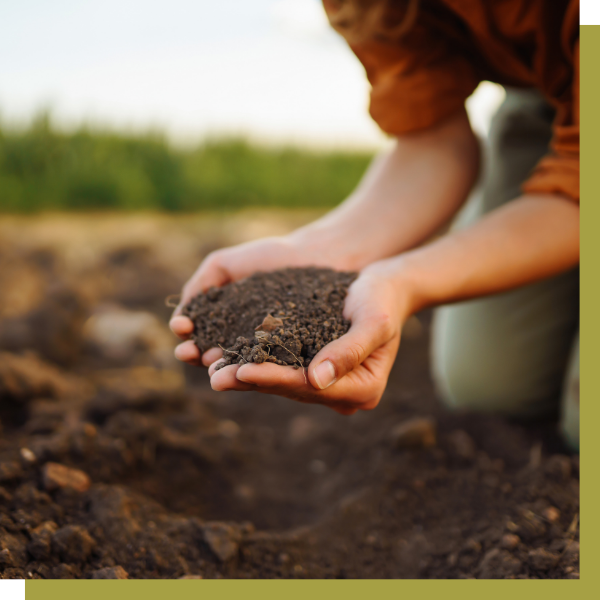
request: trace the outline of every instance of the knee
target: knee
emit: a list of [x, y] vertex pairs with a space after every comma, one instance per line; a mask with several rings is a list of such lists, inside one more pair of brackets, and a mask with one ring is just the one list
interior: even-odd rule
[[481, 355], [471, 356], [462, 349], [453, 352], [438, 347], [432, 357], [432, 375], [438, 396], [446, 406], [456, 409], [466, 409], [481, 412], [497, 412], [509, 414], [513, 412], [511, 405], [512, 394], [506, 388], [506, 382], [501, 380], [498, 376], [498, 371], [491, 367], [489, 358]]
[[461, 322], [461, 315], [456, 313], [457, 308], [438, 309], [434, 321], [431, 358], [431, 371], [439, 397], [448, 407], [458, 409], [467, 409], [480, 412], [492, 412], [508, 416], [530, 416], [539, 413], [540, 405], [532, 396], [529, 383], [521, 370], [521, 362], [489, 334], [472, 322], [467, 326]]

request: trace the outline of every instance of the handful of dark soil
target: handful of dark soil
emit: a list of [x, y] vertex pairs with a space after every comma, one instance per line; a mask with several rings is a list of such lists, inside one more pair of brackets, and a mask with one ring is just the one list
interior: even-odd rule
[[273, 362], [280, 365], [307, 366], [315, 355], [328, 343], [337, 339], [348, 331], [351, 322], [342, 316], [347, 289], [357, 276], [355, 272], [339, 272], [329, 269], [311, 268], [290, 268], [269, 272], [259, 272], [241, 281], [218, 288], [212, 288], [192, 299], [182, 312], [193, 320], [196, 329], [191, 337], [202, 352], [218, 346], [224, 349], [224, 361], [217, 368], [232, 364]]

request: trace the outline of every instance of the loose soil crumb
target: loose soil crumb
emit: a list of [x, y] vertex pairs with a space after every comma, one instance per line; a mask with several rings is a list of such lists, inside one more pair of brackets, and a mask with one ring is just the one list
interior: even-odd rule
[[241, 281], [218, 288], [214, 287], [196, 297], [184, 308], [183, 313], [191, 318], [196, 326], [192, 338], [202, 352], [217, 346], [224, 348], [224, 359], [215, 367], [219, 369], [230, 364], [260, 363], [269, 362], [281, 365], [292, 365], [296, 368], [309, 365], [312, 359], [326, 344], [337, 339], [348, 331], [351, 322], [342, 315], [347, 290], [358, 274], [310, 267], [284, 269], [271, 272], [259, 272]]

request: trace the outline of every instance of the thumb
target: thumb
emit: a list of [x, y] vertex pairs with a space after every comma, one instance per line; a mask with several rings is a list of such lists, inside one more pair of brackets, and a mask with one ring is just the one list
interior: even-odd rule
[[308, 368], [309, 379], [312, 385], [318, 389], [325, 389], [340, 379], [359, 365], [376, 350], [391, 339], [394, 334], [391, 320], [388, 315], [382, 313], [367, 316], [354, 320], [348, 333], [328, 344], [315, 356]]

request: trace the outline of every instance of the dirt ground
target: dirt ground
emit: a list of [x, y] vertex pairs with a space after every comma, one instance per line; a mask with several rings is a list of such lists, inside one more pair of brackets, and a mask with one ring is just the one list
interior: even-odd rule
[[166, 325], [170, 310], [164, 304], [209, 251], [220, 246], [285, 231], [314, 217], [311, 213], [254, 213], [166, 218], [146, 215], [84, 217], [71, 215], [0, 219], [0, 577], [53, 578], [579, 578], [579, 458], [568, 454], [556, 434], [556, 422], [524, 424], [493, 417], [447, 411], [436, 398], [428, 372], [429, 312], [409, 321], [384, 399], [376, 410], [344, 417], [326, 409], [250, 393], [214, 393], [203, 369], [184, 368], [171, 357], [175, 342]]

